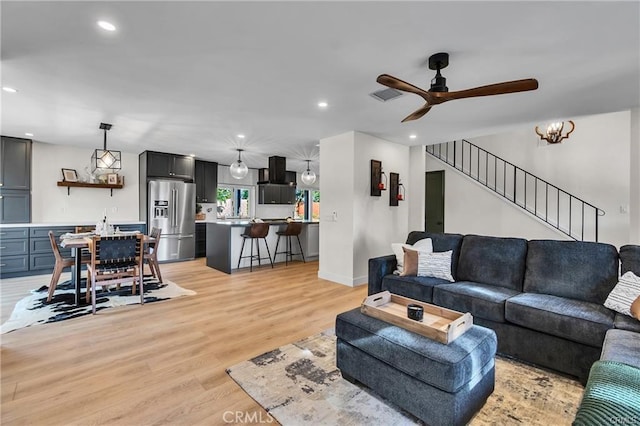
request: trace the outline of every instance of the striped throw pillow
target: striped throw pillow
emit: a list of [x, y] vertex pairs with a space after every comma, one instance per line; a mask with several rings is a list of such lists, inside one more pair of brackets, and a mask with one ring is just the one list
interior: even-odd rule
[[636, 276], [633, 272], [629, 271], [619, 278], [619, 281], [606, 299], [604, 306], [625, 315], [632, 316], [631, 309], [632, 304], [640, 295], [640, 277]]
[[451, 282], [454, 282], [451, 271], [451, 266], [452, 250], [444, 252], [434, 252], [432, 253], [418, 252], [418, 265], [417, 276], [422, 276], [433, 277], [447, 280]]

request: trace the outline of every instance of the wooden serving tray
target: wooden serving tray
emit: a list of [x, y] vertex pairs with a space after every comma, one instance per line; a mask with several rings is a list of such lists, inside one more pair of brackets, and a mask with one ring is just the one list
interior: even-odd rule
[[[397, 326], [422, 335], [442, 343], [447, 344], [453, 341], [473, 326], [473, 316], [469, 313], [462, 313], [412, 299], [393, 294], [387, 291], [368, 296], [361, 305], [361, 312], [367, 315], [390, 323]], [[407, 317], [407, 307], [410, 303], [422, 306], [424, 310], [423, 320], [419, 322]]]

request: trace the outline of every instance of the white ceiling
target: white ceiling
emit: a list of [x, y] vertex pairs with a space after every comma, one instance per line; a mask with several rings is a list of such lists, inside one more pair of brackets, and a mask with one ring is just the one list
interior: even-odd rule
[[[286, 155], [289, 169], [303, 171], [309, 158], [316, 172], [320, 139], [356, 129], [400, 144], [415, 145], [492, 133], [526, 123], [543, 123], [548, 120], [624, 110], [640, 105], [640, 2], [264, 2], [39, 2], [1, 1], [2, 85], [19, 89], [18, 94], [1, 93], [2, 134], [20, 137], [31, 131], [36, 141], [96, 148], [102, 145], [101, 121], [114, 124], [108, 135], [109, 148], [137, 153], [147, 149], [193, 155], [228, 165], [237, 157], [236, 147], [247, 149], [243, 156], [249, 167], [266, 167], [268, 155]], [[451, 91], [509, 80], [536, 77], [541, 85], [537, 91], [454, 101], [435, 107], [422, 120], [401, 124], [400, 120], [423, 104], [418, 96], [406, 95], [383, 104], [368, 94], [383, 87], [374, 80], [383, 72], [428, 89], [433, 72], [426, 67], [428, 55], [441, 51], [450, 52], [450, 65], [443, 72]], [[100, 18], [114, 23], [119, 30], [109, 34], [95, 26]], [[321, 99], [330, 103], [325, 111], [316, 106]], [[407, 137], [412, 133], [419, 135], [414, 141]]]

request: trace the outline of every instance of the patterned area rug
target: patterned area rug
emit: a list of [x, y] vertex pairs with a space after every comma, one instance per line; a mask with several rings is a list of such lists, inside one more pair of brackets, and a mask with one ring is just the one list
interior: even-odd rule
[[[5, 333], [36, 324], [41, 324], [55, 322], [90, 314], [92, 310], [91, 303], [85, 304], [84, 299], [86, 284], [86, 279], [82, 278], [82, 306], [75, 306], [75, 289], [70, 280], [58, 285], [50, 302], [47, 302], [48, 292], [48, 286], [43, 286], [36, 290], [32, 290], [30, 295], [20, 300], [16, 305], [10, 317], [1, 327], [0, 334]], [[196, 292], [185, 289], [170, 281], [160, 282], [151, 276], [144, 276], [144, 303], [149, 303], [187, 295], [195, 295]], [[140, 294], [132, 295], [131, 284], [121, 286], [119, 290], [114, 289], [98, 291], [96, 297], [96, 309], [101, 310], [114, 307], [140, 303]], [[98, 285], [97, 290], [102, 289]]]
[[[420, 421], [362, 387], [350, 383], [343, 379], [335, 365], [335, 337], [332, 332], [325, 332], [282, 347], [231, 367], [226, 372], [277, 421], [284, 425], [405, 425], [422, 424]], [[524, 424], [529, 425], [549, 425], [572, 424], [584, 388], [576, 381], [499, 356], [496, 360], [496, 381], [495, 390], [482, 409], [472, 420], [470, 424], [475, 426]]]

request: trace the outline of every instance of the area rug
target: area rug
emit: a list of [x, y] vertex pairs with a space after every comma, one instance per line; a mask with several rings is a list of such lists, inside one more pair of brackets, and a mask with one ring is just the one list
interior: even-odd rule
[[[82, 284], [82, 306], [75, 306], [75, 289], [70, 280], [58, 285], [50, 302], [47, 302], [48, 292], [48, 286], [43, 286], [36, 290], [32, 290], [30, 295], [20, 300], [16, 305], [9, 319], [1, 326], [0, 335], [31, 325], [55, 322], [89, 314], [93, 311], [91, 304], [84, 304], [86, 282], [83, 277]], [[144, 276], [144, 302], [149, 303], [189, 295], [196, 295], [194, 291], [185, 289], [170, 281], [165, 280], [162, 284], [151, 276]], [[140, 303], [140, 294], [132, 295], [132, 284], [122, 285], [119, 290], [113, 289], [98, 291], [96, 295], [96, 311], [114, 307]]]
[[[335, 365], [335, 335], [331, 332], [325, 332], [282, 347], [227, 369], [228, 374], [259, 404], [274, 418], [283, 425], [404, 425], [422, 424], [419, 420], [364, 388], [344, 380]], [[505, 358], [496, 357], [496, 388], [481, 410], [469, 423], [476, 426], [521, 424], [532, 425], [569, 425], [574, 418], [584, 389], [578, 382], [559, 375]]]

